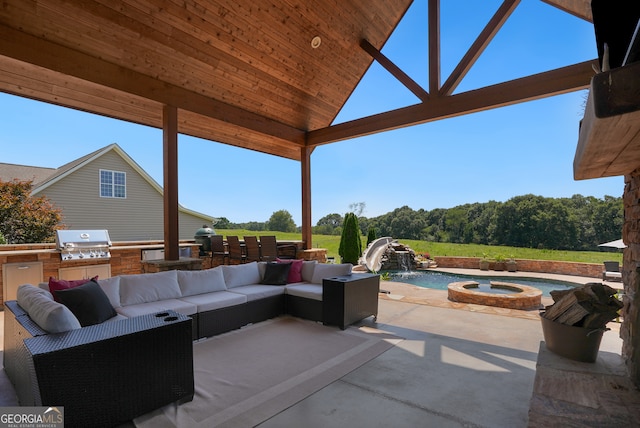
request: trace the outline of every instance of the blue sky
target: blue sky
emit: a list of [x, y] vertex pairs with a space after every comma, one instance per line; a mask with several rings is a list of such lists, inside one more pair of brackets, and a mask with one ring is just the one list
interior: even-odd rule
[[[347, 212], [351, 203], [366, 203], [365, 216], [374, 217], [406, 205], [414, 209], [448, 208], [467, 203], [507, 200], [528, 193], [549, 197], [623, 195], [623, 177], [575, 181], [573, 177], [573, 160], [587, 91], [581, 91], [318, 147], [311, 156], [313, 225], [326, 214]], [[179, 139], [179, 201], [188, 208], [216, 217], [227, 217], [231, 222], [267, 221], [272, 213], [285, 208], [299, 226], [301, 222], [300, 166], [298, 162], [181, 135]], [[162, 132], [158, 130], [0, 93], [0, 162], [55, 168], [109, 144], [117, 143], [161, 185], [162, 181]], [[537, 0], [523, 0], [457, 89], [461, 92], [596, 58], [597, 52], [592, 25]], [[451, 71], [502, 2], [498, 0], [445, 0], [441, 1], [442, 83]], [[382, 51], [424, 88], [428, 88], [426, 0], [416, 0]], [[336, 123], [417, 103], [417, 99], [375, 62], [336, 119]]]

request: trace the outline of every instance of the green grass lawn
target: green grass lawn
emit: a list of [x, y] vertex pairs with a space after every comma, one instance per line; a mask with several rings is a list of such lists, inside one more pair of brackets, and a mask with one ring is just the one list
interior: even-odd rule
[[[507, 257], [513, 257], [518, 259], [549, 260], [594, 263], [599, 263], [610, 260], [622, 262], [622, 253], [607, 251], [574, 251], [546, 250], [500, 246], [491, 246], [475, 244], [463, 244], [441, 243], [413, 240], [398, 239], [401, 243], [408, 246], [418, 254], [429, 253], [431, 257], [444, 256], [475, 257], [482, 257], [484, 253], [493, 258], [498, 254]], [[216, 229], [216, 234], [229, 235], [237, 235], [241, 237], [251, 235], [275, 235], [278, 240], [301, 240], [301, 235], [297, 233], [271, 232], [265, 231], [258, 232], [239, 229]], [[312, 235], [312, 247], [327, 249], [327, 256], [339, 260], [338, 251], [341, 236], [323, 235]], [[366, 242], [366, 237], [362, 238], [363, 246]]]

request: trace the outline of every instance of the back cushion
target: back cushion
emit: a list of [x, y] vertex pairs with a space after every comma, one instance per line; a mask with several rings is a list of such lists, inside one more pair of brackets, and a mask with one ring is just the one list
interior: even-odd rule
[[301, 273], [302, 281], [307, 282], [311, 282], [312, 279], [315, 266], [318, 264], [316, 260], [311, 260], [313, 261], [304, 261], [302, 266]]
[[97, 281], [100, 286], [107, 296], [111, 304], [115, 308], [121, 307], [120, 298], [120, 276], [116, 276], [111, 278], [101, 279]]
[[17, 291], [17, 303], [28, 313], [30, 318], [41, 328], [50, 333], [58, 333], [81, 328], [80, 323], [73, 313], [64, 305], [53, 300], [51, 293], [38, 287], [27, 284], [20, 286]]
[[215, 268], [195, 271], [177, 271], [178, 282], [183, 296], [188, 296], [206, 293], [216, 291], [222, 291], [227, 290], [221, 265]]
[[245, 285], [260, 284], [261, 278], [257, 262], [248, 263], [239, 265], [222, 265], [225, 283], [228, 289]]
[[177, 271], [172, 270], [163, 272], [120, 276], [120, 301], [123, 306], [143, 303], [181, 297], [181, 291], [177, 279]]
[[313, 277], [310, 283], [322, 284], [322, 280], [326, 278], [336, 277], [337, 276], [350, 275], [353, 267], [353, 265], [349, 263], [343, 264], [317, 264], [314, 269]]
[[261, 279], [264, 279], [265, 272], [266, 270], [266, 266], [268, 262], [264, 261], [259, 261], [261, 262], [257, 262], [259, 273]]

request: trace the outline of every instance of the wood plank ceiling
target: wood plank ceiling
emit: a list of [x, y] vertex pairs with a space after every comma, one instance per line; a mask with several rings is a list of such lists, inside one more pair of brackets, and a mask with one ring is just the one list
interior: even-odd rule
[[[591, 61], [470, 92], [452, 95], [456, 86], [520, 0], [506, 0], [455, 71], [442, 86], [439, 77], [439, 0], [429, 0], [429, 47], [430, 87], [421, 89], [379, 52], [411, 4], [411, 0], [287, 0], [279, 2], [254, 0], [5, 0], [0, 5], [0, 91], [155, 127], [161, 128], [163, 104], [178, 108], [178, 129], [181, 133], [300, 161], [302, 149], [340, 140], [588, 87], [592, 74]], [[375, 58], [423, 101], [416, 105], [338, 125], [331, 124]], [[589, 0], [543, 0], [585, 19], [590, 19]], [[314, 48], [311, 42], [318, 36], [321, 44]]]
[[[327, 0], [274, 2], [259, 0], [134, 0], [114, 1], [6, 0], [0, 7], [0, 90], [161, 128], [162, 103], [179, 107], [179, 131], [183, 133], [291, 158], [298, 159], [307, 130], [323, 128], [330, 124], [372, 61], [371, 56], [357, 47], [363, 38], [381, 48], [410, 4], [411, 0]], [[310, 44], [317, 35], [322, 43], [315, 50]]]

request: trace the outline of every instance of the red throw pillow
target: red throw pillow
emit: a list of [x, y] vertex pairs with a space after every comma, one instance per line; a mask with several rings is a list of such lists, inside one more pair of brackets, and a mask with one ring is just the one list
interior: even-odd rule
[[303, 265], [304, 260], [290, 260], [276, 259], [276, 263], [290, 263], [291, 267], [288, 274], [287, 283], [296, 283], [302, 281], [302, 276], [301, 272]]
[[91, 278], [75, 280], [69, 280], [57, 279], [53, 277], [50, 277], [48, 282], [49, 290], [52, 294], [55, 301], [58, 301], [55, 291], [63, 290], [77, 287], [86, 283], [92, 280], [97, 281], [98, 279], [97, 274], [95, 277]]

